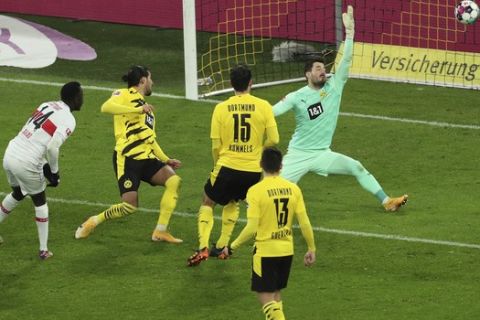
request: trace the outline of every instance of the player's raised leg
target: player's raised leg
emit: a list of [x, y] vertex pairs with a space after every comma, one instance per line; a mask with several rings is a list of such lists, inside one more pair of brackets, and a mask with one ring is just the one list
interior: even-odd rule
[[408, 199], [408, 194], [401, 195], [403, 196], [393, 198], [387, 197], [382, 203], [386, 211], [394, 212], [398, 210], [399, 208], [407, 203]]
[[311, 164], [314, 159], [314, 153], [309, 152], [301, 150], [289, 149], [287, 153], [283, 159], [282, 165], [282, 169], [280, 175], [284, 178], [292, 182], [297, 183], [304, 175], [310, 171]]
[[318, 174], [326, 175], [331, 174], [335, 174], [350, 175], [355, 177], [362, 188], [374, 195], [384, 207], [388, 211], [396, 211], [408, 201], [408, 195], [392, 198], [387, 195], [376, 179], [359, 161], [342, 154], [330, 151], [326, 151], [320, 154], [313, 171]]
[[135, 201], [132, 200], [113, 205], [106, 210], [97, 215], [89, 217], [83, 224], [78, 227], [75, 233], [75, 238], [80, 239], [87, 238], [94, 230], [97, 226], [105, 221], [124, 217], [133, 213], [136, 211], [137, 207], [129, 202], [136, 202], [137, 192], [130, 192], [127, 194], [122, 195], [122, 200], [125, 199], [126, 200], [130, 197], [135, 198]]

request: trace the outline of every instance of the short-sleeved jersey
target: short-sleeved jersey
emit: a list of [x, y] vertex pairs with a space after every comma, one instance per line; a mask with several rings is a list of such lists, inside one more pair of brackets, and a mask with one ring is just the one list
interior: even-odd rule
[[293, 255], [293, 247], [292, 226], [295, 216], [302, 223], [309, 223], [301, 190], [297, 185], [279, 176], [267, 176], [260, 182], [251, 187], [247, 194], [247, 201], [248, 205], [247, 214], [247, 218], [258, 218], [259, 222], [255, 240], [256, 254], [263, 257], [269, 257]]
[[319, 150], [329, 148], [332, 142], [333, 135], [336, 128], [343, 89], [348, 77], [348, 72], [352, 61], [353, 41], [346, 39], [343, 56], [333, 76], [329, 78], [322, 89], [318, 90], [311, 88], [308, 85], [294, 92], [290, 93], [281, 101], [276, 104], [273, 109], [275, 116], [282, 114], [288, 110], [293, 109], [296, 121], [296, 127], [288, 148], [307, 150]]
[[45, 161], [46, 155], [47, 147], [54, 134], [59, 134], [63, 138], [63, 142], [74, 132], [76, 124], [75, 119], [72, 114], [69, 107], [62, 101], [55, 101], [53, 102], [47, 102], [42, 104], [36, 109], [15, 138], [11, 140], [7, 149], [9, 155], [19, 160], [36, 165]]
[[213, 139], [220, 139], [221, 143], [219, 154], [218, 164], [237, 170], [253, 172], [262, 172], [259, 163], [264, 144], [266, 128], [277, 127], [272, 110], [272, 106], [267, 101], [248, 94], [233, 96], [223, 102], [217, 104], [214, 110], [211, 122], [211, 132], [210, 137]]
[[[115, 151], [120, 155], [138, 160], [147, 159], [153, 159], [157, 157], [153, 154], [152, 143], [156, 140], [155, 127], [155, 117], [153, 113], [128, 113], [124, 114], [114, 115], [114, 132], [116, 144]], [[134, 108], [140, 108], [146, 103], [143, 96], [134, 89], [130, 88], [128, 89], [119, 89], [113, 92], [112, 96], [106, 103], [111, 102]]]

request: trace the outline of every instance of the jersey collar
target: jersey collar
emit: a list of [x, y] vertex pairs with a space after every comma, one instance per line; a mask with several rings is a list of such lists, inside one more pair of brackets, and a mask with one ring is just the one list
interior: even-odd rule
[[138, 92], [138, 90], [137, 90], [133, 87], [129, 87], [131, 88], [128, 88], [129, 93], [132, 94], [137, 94], [141, 96], [143, 98], [144, 98], [143, 95]]

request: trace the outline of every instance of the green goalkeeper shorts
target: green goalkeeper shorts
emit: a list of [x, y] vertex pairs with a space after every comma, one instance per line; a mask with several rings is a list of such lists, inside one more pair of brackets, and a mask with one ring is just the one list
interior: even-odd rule
[[353, 173], [364, 167], [357, 161], [345, 155], [331, 151], [330, 149], [316, 150], [304, 150], [292, 149], [290, 148], [284, 158], [282, 164], [281, 176], [290, 181], [296, 183], [308, 172], [313, 172], [319, 175], [327, 176], [330, 174], [335, 174], [356, 175]]

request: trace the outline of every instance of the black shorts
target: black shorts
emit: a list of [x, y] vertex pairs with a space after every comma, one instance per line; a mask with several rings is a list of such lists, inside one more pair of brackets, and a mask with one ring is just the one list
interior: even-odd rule
[[224, 206], [233, 200], [234, 201], [244, 200], [248, 190], [251, 186], [259, 182], [261, 178], [261, 173], [235, 170], [227, 167], [222, 166], [215, 178], [212, 177], [208, 179], [204, 187], [204, 190], [208, 197], [216, 203]]
[[133, 191], [137, 191], [140, 185], [140, 181], [145, 181], [152, 185], [151, 178], [162, 168], [166, 165], [166, 164], [157, 159], [153, 159], [137, 160], [119, 155], [114, 151], [113, 158], [113, 165], [116, 176], [118, 180], [118, 184], [121, 195], [127, 192]]
[[[274, 292], [286, 288], [288, 282], [293, 256], [294, 255], [278, 257], [259, 257], [254, 254], [252, 264], [251, 290], [257, 292]], [[257, 268], [261, 271], [261, 276], [254, 270]]]

